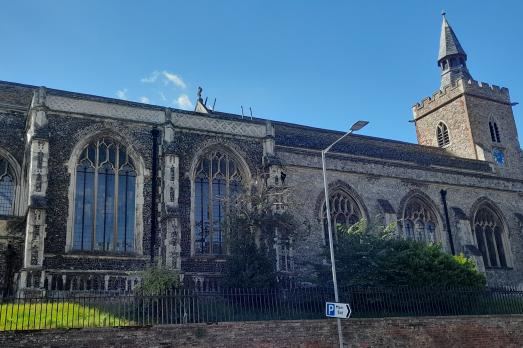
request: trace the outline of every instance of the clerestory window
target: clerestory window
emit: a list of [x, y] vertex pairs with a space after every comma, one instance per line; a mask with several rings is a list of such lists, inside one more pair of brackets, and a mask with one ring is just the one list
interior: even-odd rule
[[438, 145], [439, 147], [443, 147], [449, 145], [450, 143], [449, 133], [448, 128], [446, 124], [442, 122], [440, 122], [437, 127], [437, 139]]
[[125, 147], [109, 138], [101, 138], [91, 143], [84, 148], [77, 163], [76, 174], [74, 209], [73, 249], [80, 251], [93, 251], [126, 253], [133, 252], [135, 247], [134, 235], [135, 231], [135, 215], [136, 173], [134, 165]]
[[194, 180], [195, 194], [194, 215], [195, 219], [194, 244], [194, 249], [196, 254], [204, 255], [209, 254], [223, 254], [226, 252], [224, 243], [225, 239], [225, 233], [223, 225], [227, 210], [227, 202], [235, 195], [241, 192], [243, 182], [243, 178], [238, 165], [229, 153], [219, 150], [213, 150], [203, 155], [199, 160], [196, 169]]

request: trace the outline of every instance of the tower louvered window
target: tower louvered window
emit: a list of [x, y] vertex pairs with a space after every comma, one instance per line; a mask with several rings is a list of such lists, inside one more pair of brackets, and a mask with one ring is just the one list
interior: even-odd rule
[[227, 206], [227, 202], [230, 197], [240, 192], [242, 187], [242, 176], [237, 164], [229, 154], [217, 150], [205, 154], [200, 160], [196, 168], [195, 179], [195, 205], [194, 209], [195, 219], [195, 254], [221, 254], [225, 253], [224, 242], [225, 232], [223, 229], [223, 224], [226, 214]]
[[14, 199], [15, 193], [15, 182], [13, 172], [11, 167], [6, 159], [0, 157], [0, 215], [9, 215], [13, 214]]
[[443, 147], [449, 144], [450, 143], [449, 132], [447, 127], [445, 123], [441, 122], [440, 122], [437, 127], [437, 139], [438, 145], [439, 147]]
[[130, 252], [134, 251], [135, 208], [136, 172], [132, 160], [128, 154], [125, 147], [107, 138], [102, 138], [91, 143], [83, 150], [76, 168], [76, 181], [73, 249], [81, 251]]
[[489, 126], [491, 138], [492, 141], [495, 142], [499, 143], [501, 142], [499, 129], [497, 124], [498, 123], [490, 121], [492, 122], [489, 122]]

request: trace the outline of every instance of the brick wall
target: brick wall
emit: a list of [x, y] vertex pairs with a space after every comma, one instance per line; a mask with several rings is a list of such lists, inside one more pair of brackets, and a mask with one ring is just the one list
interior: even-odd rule
[[[338, 344], [335, 320], [306, 321], [239, 322], [207, 325], [203, 324], [130, 328], [98, 329], [80, 329], [13, 332], [0, 334], [0, 346], [5, 347], [95, 347], [172, 347], [177, 346], [210, 347], [334, 347]], [[474, 347], [520, 347], [523, 340], [523, 316], [486, 316], [366, 319], [353, 319], [343, 322], [345, 337], [351, 347]]]

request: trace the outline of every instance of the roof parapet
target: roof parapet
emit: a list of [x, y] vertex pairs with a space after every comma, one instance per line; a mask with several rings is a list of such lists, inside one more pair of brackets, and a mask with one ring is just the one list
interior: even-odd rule
[[474, 95], [478, 95], [495, 99], [508, 103], [510, 100], [509, 92], [508, 88], [490, 84], [474, 80], [470, 80], [459, 79], [453, 84], [445, 86], [444, 89], [434, 92], [431, 97], [426, 97], [420, 102], [414, 104], [413, 109], [414, 112], [421, 112], [425, 109], [430, 108], [433, 104], [442, 100], [443, 99], [450, 99], [461, 93], [469, 93]]

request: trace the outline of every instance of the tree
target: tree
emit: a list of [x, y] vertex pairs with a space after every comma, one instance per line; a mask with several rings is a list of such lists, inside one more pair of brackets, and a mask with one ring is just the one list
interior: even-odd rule
[[[349, 228], [338, 227], [338, 236], [335, 246], [337, 277], [339, 286], [374, 286], [387, 287], [402, 286], [425, 287], [470, 287], [483, 288], [486, 282], [484, 275], [477, 271], [474, 263], [462, 255], [451, 255], [443, 251], [440, 244], [428, 244], [408, 239], [401, 239], [394, 235], [396, 228], [395, 224], [387, 226], [368, 225], [364, 219]], [[330, 267], [321, 266], [319, 274], [322, 282], [330, 282]], [[328, 247], [325, 254], [328, 255]]]
[[237, 195], [228, 204], [229, 210], [224, 223], [225, 228], [228, 233], [228, 245], [229, 257], [223, 279], [223, 286], [233, 288], [265, 288], [276, 287], [278, 283], [278, 274], [276, 270], [274, 245], [277, 241], [276, 231], [279, 239], [284, 240], [291, 238], [296, 238], [303, 225], [298, 222], [292, 214], [276, 208], [286, 193], [284, 188], [270, 188], [262, 184], [254, 186], [250, 192]]

